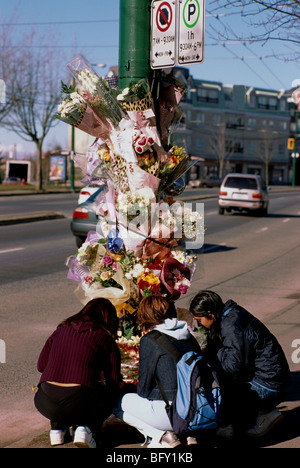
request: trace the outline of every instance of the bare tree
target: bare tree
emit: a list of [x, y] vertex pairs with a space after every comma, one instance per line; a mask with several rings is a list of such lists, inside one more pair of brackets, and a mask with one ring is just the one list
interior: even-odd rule
[[7, 47], [8, 52], [0, 55], [2, 68], [9, 64], [11, 73], [7, 81], [9, 92], [10, 109], [2, 123], [5, 127], [19, 135], [22, 139], [35, 143], [37, 150], [37, 189], [43, 189], [42, 160], [43, 143], [49, 131], [57, 122], [53, 118], [56, 109], [60, 99], [60, 77], [63, 61], [55, 49], [51, 49], [49, 37], [45, 38], [38, 37], [33, 30], [30, 34], [23, 36], [17, 45]]
[[[299, 28], [300, 10], [300, 4], [299, 0], [262, 0], [211, 0], [209, 4], [210, 12], [215, 12], [220, 20], [220, 26], [224, 26], [217, 31], [215, 28], [212, 32], [215, 39], [217, 33], [219, 38], [225, 40], [237, 40], [237, 38], [244, 42], [248, 41], [251, 43], [255, 42], [280, 41], [287, 42], [290, 46], [300, 44], [300, 32]], [[248, 26], [249, 34], [245, 34], [241, 37], [237, 37], [234, 26], [234, 24], [230, 25], [230, 20], [225, 24], [222, 19], [222, 14], [227, 13], [229, 9], [235, 8]], [[299, 58], [299, 49], [292, 50], [285, 56], [283, 60], [291, 60]]]
[[233, 153], [234, 149], [234, 139], [228, 140], [226, 133], [225, 123], [218, 125], [218, 126], [213, 134], [209, 139], [210, 146], [218, 161], [219, 178], [223, 178], [224, 174], [225, 164], [225, 160], [230, 161], [229, 160]]
[[[11, 36], [10, 31], [8, 26], [2, 26], [0, 33], [0, 98], [0, 124], [10, 111], [12, 106], [12, 101], [8, 92], [8, 82], [12, 87], [14, 82], [13, 77], [13, 61], [14, 63], [13, 56], [14, 52], [12, 48]], [[9, 92], [12, 92], [11, 88]]]

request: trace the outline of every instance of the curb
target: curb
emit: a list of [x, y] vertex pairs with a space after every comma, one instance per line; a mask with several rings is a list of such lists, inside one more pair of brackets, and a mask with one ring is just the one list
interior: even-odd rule
[[37, 213], [8, 216], [0, 216], [0, 226], [18, 224], [30, 222], [34, 222], [44, 220], [61, 219], [66, 217], [61, 213], [55, 212], [35, 212]]

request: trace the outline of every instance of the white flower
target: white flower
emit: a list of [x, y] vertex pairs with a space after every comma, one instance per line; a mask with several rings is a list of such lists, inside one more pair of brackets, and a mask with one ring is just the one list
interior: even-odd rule
[[134, 266], [128, 273], [125, 274], [125, 275], [127, 279], [131, 279], [136, 278], [142, 274], [144, 270], [143, 266], [139, 263], [135, 265]]

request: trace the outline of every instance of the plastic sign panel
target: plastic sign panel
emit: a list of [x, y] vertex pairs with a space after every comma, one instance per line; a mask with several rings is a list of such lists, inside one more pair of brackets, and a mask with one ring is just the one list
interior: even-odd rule
[[176, 62], [176, 0], [153, 0], [151, 6], [152, 10], [151, 19], [152, 35], [151, 40], [151, 55], [150, 57], [152, 69], [161, 68], [173, 67]]
[[194, 64], [203, 62], [204, 58], [204, 33], [205, 9], [204, 0], [179, 0], [179, 20], [178, 43], [178, 63], [183, 65], [188, 64]]

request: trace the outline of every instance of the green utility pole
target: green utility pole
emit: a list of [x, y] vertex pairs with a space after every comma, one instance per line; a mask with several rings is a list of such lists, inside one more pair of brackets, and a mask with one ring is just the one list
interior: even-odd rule
[[121, 90], [127, 87], [131, 81], [138, 81], [139, 79], [146, 78], [150, 79], [151, 75], [150, 58], [150, 33], [151, 11], [151, 0], [120, 0], [120, 23], [119, 46], [119, 87]]

